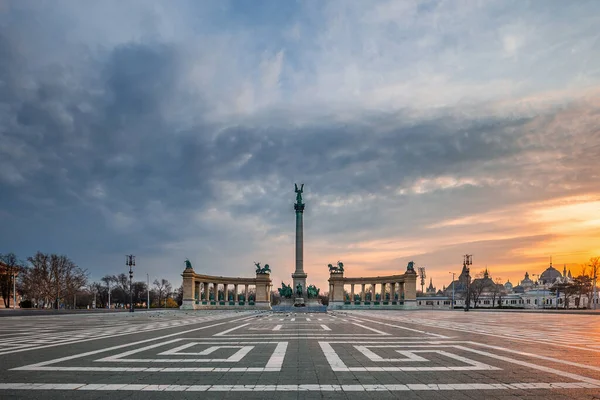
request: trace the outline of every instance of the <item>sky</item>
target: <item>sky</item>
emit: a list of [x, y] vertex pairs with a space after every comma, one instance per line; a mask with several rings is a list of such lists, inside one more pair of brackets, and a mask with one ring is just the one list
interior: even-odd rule
[[254, 276], [254, 262], [269, 263], [275, 288], [290, 281], [294, 266], [294, 183], [304, 183], [304, 265], [309, 282], [327, 291], [328, 264], [343, 260], [348, 277], [401, 274], [412, 259], [440, 289], [462, 268], [463, 254], [473, 254], [473, 276], [488, 266], [493, 278], [518, 282], [525, 273], [542, 273], [551, 259], [560, 270], [565, 263], [575, 274], [581, 264], [600, 253], [600, 1], [458, 1], [292, 1], [122, 1], [0, 0], [0, 252], [14, 252], [23, 259], [38, 251], [65, 254], [90, 273], [90, 280], [127, 271], [124, 254], [136, 254], [135, 279], [167, 278], [177, 287], [187, 257], [198, 273], [232, 276]]

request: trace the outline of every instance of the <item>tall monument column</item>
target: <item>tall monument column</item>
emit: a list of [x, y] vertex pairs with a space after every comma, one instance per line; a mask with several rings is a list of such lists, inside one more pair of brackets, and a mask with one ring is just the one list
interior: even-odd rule
[[293, 281], [293, 290], [296, 294], [297, 286], [301, 285], [303, 296], [306, 296], [306, 281], [307, 275], [304, 271], [303, 266], [303, 213], [305, 205], [302, 199], [303, 188], [304, 184], [301, 184], [300, 190], [295, 183], [296, 202], [294, 206], [296, 217], [296, 230], [295, 253], [295, 271], [292, 275]]

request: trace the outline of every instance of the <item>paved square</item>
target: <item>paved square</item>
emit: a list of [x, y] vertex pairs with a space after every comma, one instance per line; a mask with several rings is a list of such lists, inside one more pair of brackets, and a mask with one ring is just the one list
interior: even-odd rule
[[280, 314], [268, 312], [171, 311], [163, 312], [16, 317], [0, 317], [0, 398], [15, 398], [167, 398], [175, 390], [178, 398], [376, 398], [528, 398], [585, 399], [600, 398], [600, 315], [585, 315], [515, 312], [412, 311], [348, 311], [323, 314]]

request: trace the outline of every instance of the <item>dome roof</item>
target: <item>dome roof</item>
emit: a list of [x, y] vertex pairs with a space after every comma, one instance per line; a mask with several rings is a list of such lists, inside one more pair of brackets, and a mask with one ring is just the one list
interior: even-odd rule
[[507, 281], [504, 285], [505, 289], [509, 290], [512, 289], [513, 289], [513, 284], [509, 281]]
[[562, 278], [562, 274], [556, 269], [551, 265], [540, 275], [540, 280], [542, 284], [552, 284], [558, 278]]

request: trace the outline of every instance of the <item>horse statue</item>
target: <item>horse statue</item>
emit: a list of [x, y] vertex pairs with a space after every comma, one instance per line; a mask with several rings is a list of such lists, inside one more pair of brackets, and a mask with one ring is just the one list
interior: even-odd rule
[[339, 260], [336, 266], [331, 265], [333, 264], [328, 264], [329, 272], [332, 273], [343, 273], [344, 271], [344, 266], [342, 262], [340, 261]]
[[185, 262], [186, 268], [187, 269], [193, 269], [192, 266], [191, 261], [190, 263], [189, 259], [186, 258]]
[[317, 298], [319, 294], [320, 290], [321, 289], [316, 288], [316, 286], [314, 285], [310, 285], [307, 289], [307, 294], [308, 298]]
[[303, 295], [302, 285], [301, 284], [297, 284], [296, 289], [296, 295], [300, 297]]
[[410, 261], [407, 266], [407, 272], [415, 272], [414, 269], [414, 264], [416, 264], [412, 261]]
[[270, 266], [267, 264], [265, 264], [265, 266], [261, 268], [260, 263], [254, 262], [254, 263], [256, 267], [256, 274], [269, 274], [271, 273]]
[[287, 298], [291, 298], [293, 294], [293, 291], [290, 285], [285, 285], [282, 281], [282, 287], [278, 289], [278, 291], [281, 297]]

